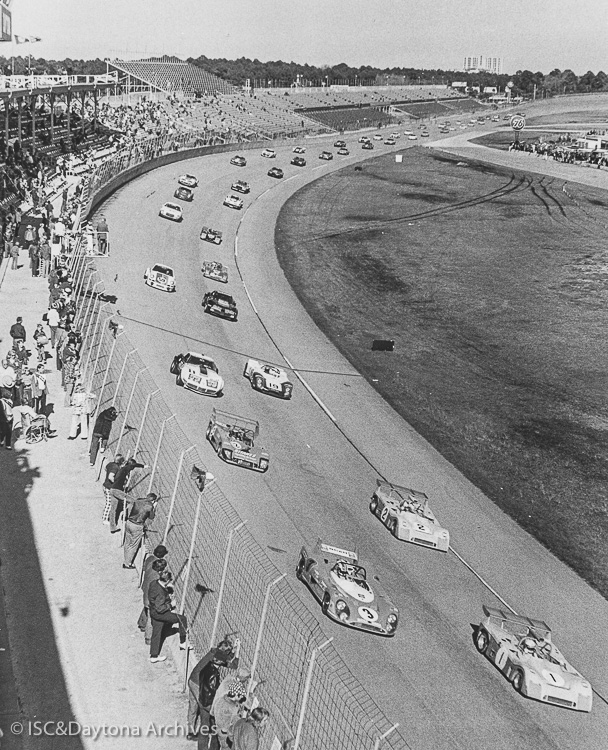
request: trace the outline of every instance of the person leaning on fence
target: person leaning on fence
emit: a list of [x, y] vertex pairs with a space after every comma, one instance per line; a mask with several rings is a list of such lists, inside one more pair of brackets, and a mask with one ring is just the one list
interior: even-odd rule
[[141, 585], [143, 601], [143, 608], [137, 623], [138, 627], [145, 635], [145, 643], [150, 646], [152, 634], [152, 622], [149, 613], [149, 587], [153, 580], [158, 580], [160, 573], [167, 569], [168, 564], [165, 559], [158, 559], [154, 558], [152, 563], [144, 573]]
[[232, 736], [232, 750], [258, 750], [260, 732], [268, 720], [269, 712], [266, 708], [258, 707], [251, 711], [247, 718], [240, 719], [234, 724]]
[[137, 468], [149, 468], [146, 464], [138, 463], [132, 456], [126, 462], [116, 473], [111, 489], [111, 507], [109, 516], [110, 526], [110, 533], [115, 533], [119, 530], [117, 524], [118, 516], [122, 511], [125, 498], [126, 488], [132, 471]]
[[118, 413], [114, 406], [110, 406], [98, 414], [93, 429], [93, 434], [90, 447], [90, 463], [93, 467], [96, 462], [98, 451], [105, 452], [106, 448], [114, 421], [117, 419]]
[[116, 474], [123, 465], [125, 460], [123, 456], [119, 454], [115, 458], [115, 459], [107, 464], [105, 469], [106, 473], [103, 484], [105, 500], [105, 504], [102, 519], [104, 524], [109, 525], [112, 506], [111, 490]]
[[212, 708], [213, 723], [216, 729], [211, 738], [208, 750], [227, 750], [232, 744], [232, 734], [235, 723], [244, 715], [244, 706], [247, 696], [246, 688], [240, 681], [232, 679], [225, 693], [218, 698], [217, 693]]
[[154, 520], [158, 498], [155, 493], [149, 493], [145, 498], [139, 498], [133, 501], [128, 501], [125, 513], [126, 517], [125, 524], [124, 556], [123, 569], [135, 569], [134, 561], [138, 551], [144, 538], [150, 522]]
[[180, 649], [184, 650], [189, 647], [187, 640], [187, 620], [185, 615], [174, 612], [175, 605], [167, 587], [172, 582], [172, 574], [166, 570], [159, 574], [159, 578], [151, 583], [148, 590], [149, 606], [149, 612], [152, 622], [152, 635], [150, 647], [150, 661], [154, 663], [164, 661], [167, 657], [160, 655], [163, 631], [166, 625], [178, 625], [180, 644]]

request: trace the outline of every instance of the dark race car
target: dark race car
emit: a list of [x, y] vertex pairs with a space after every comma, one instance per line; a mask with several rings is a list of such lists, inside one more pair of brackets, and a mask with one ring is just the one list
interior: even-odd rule
[[236, 302], [230, 295], [214, 290], [205, 294], [202, 301], [202, 305], [205, 312], [220, 317], [237, 322], [238, 312]]
[[193, 190], [187, 187], [181, 185], [174, 191], [174, 197], [180, 200], [190, 202], [193, 200], [194, 194]]
[[232, 184], [231, 187], [232, 190], [243, 194], [248, 194], [250, 191], [250, 186], [246, 181], [238, 180]]
[[241, 167], [245, 167], [247, 163], [245, 157], [239, 155], [236, 155], [230, 160], [230, 164], [235, 165]]
[[273, 167], [268, 171], [267, 175], [278, 179], [283, 178], [284, 175], [283, 170], [277, 167]]
[[201, 228], [200, 239], [219, 245], [222, 241], [222, 232], [205, 226]]
[[291, 160], [291, 164], [297, 166], [302, 167], [306, 166], [306, 159], [300, 156], [296, 156]]

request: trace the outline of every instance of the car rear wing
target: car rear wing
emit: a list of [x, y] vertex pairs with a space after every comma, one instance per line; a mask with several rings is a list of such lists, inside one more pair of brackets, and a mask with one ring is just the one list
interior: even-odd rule
[[543, 621], [538, 620], [521, 615], [516, 614], [510, 611], [496, 607], [491, 607], [483, 604], [483, 611], [486, 616], [501, 619], [499, 620], [528, 628], [530, 634], [540, 638], [545, 638], [549, 639], [552, 631], [550, 627]]
[[215, 408], [212, 411], [212, 415], [211, 419], [217, 424], [219, 424], [228, 429], [232, 427], [239, 427], [245, 429], [252, 430], [254, 433], [254, 437], [257, 437], [259, 433], [259, 423], [255, 420], [243, 417]]
[[358, 560], [357, 552], [348, 550], [324, 543], [319, 539], [316, 546], [316, 549], [325, 555], [329, 555], [341, 559], [346, 559], [350, 560], [355, 564]]
[[406, 501], [417, 502], [426, 507], [428, 503], [428, 496], [423, 492], [395, 484], [381, 479], [377, 479], [377, 489], [391, 496], [396, 496], [402, 501]]

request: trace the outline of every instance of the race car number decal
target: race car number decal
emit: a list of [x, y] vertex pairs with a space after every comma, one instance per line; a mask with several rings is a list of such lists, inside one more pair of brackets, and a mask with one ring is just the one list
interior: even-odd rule
[[417, 523], [415, 524], [418, 530], [425, 533], [429, 533], [428, 530], [428, 528], [424, 525], [420, 523]]
[[358, 608], [358, 612], [360, 617], [364, 620], [371, 623], [377, 621], [378, 617], [378, 613], [370, 608], [362, 606]]
[[559, 687], [564, 687], [565, 681], [560, 675], [548, 670], [543, 669], [542, 674], [545, 679], [548, 683], [553, 684]]
[[381, 514], [381, 516], [380, 517], [383, 522], [386, 521], [387, 518], [389, 513], [388, 509], [386, 506], [382, 509]]

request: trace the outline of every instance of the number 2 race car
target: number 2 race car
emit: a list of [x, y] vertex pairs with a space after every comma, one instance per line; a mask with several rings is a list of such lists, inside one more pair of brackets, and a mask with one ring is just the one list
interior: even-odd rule
[[190, 390], [203, 394], [220, 396], [224, 387], [224, 380], [219, 376], [217, 366], [212, 358], [193, 352], [176, 355], [170, 367], [170, 372], [176, 376], [176, 384]]
[[201, 270], [205, 277], [222, 283], [228, 283], [228, 270], [222, 263], [215, 261], [204, 261]]
[[253, 359], [249, 359], [246, 363], [243, 375], [250, 380], [252, 387], [256, 390], [273, 394], [281, 397], [285, 399], [290, 399], [292, 395], [293, 385], [289, 380], [284, 370], [273, 365], [262, 363]]
[[303, 546], [296, 570], [297, 578], [305, 583], [320, 603], [323, 613], [332, 619], [347, 626], [387, 637], [394, 636], [398, 623], [398, 610], [378, 588], [374, 591], [368, 582], [365, 568], [358, 564], [357, 553], [325, 544], [319, 540], [310, 557]]
[[259, 422], [225, 412], [214, 408], [209, 423], [206, 434], [207, 439], [220, 458], [229, 463], [245, 467], [262, 473], [267, 471], [269, 466], [269, 454], [265, 449], [256, 447], [255, 442], [259, 433]]
[[483, 606], [485, 616], [476, 632], [475, 641], [478, 651], [486, 656], [506, 677], [521, 694], [530, 698], [579, 711], [590, 712], [592, 707], [592, 688], [589, 682], [569, 664], [551, 640], [551, 629], [543, 622], [496, 608]]
[[449, 532], [439, 525], [436, 518], [428, 505], [428, 498], [425, 493], [396, 485], [377, 479], [377, 487], [372, 496], [370, 503], [370, 510], [389, 530], [397, 539], [447, 552], [449, 548]]
[[144, 280], [147, 285], [157, 289], [169, 292], [176, 292], [174, 272], [172, 268], [160, 264], [156, 264], [151, 268], [146, 269], [144, 276]]

